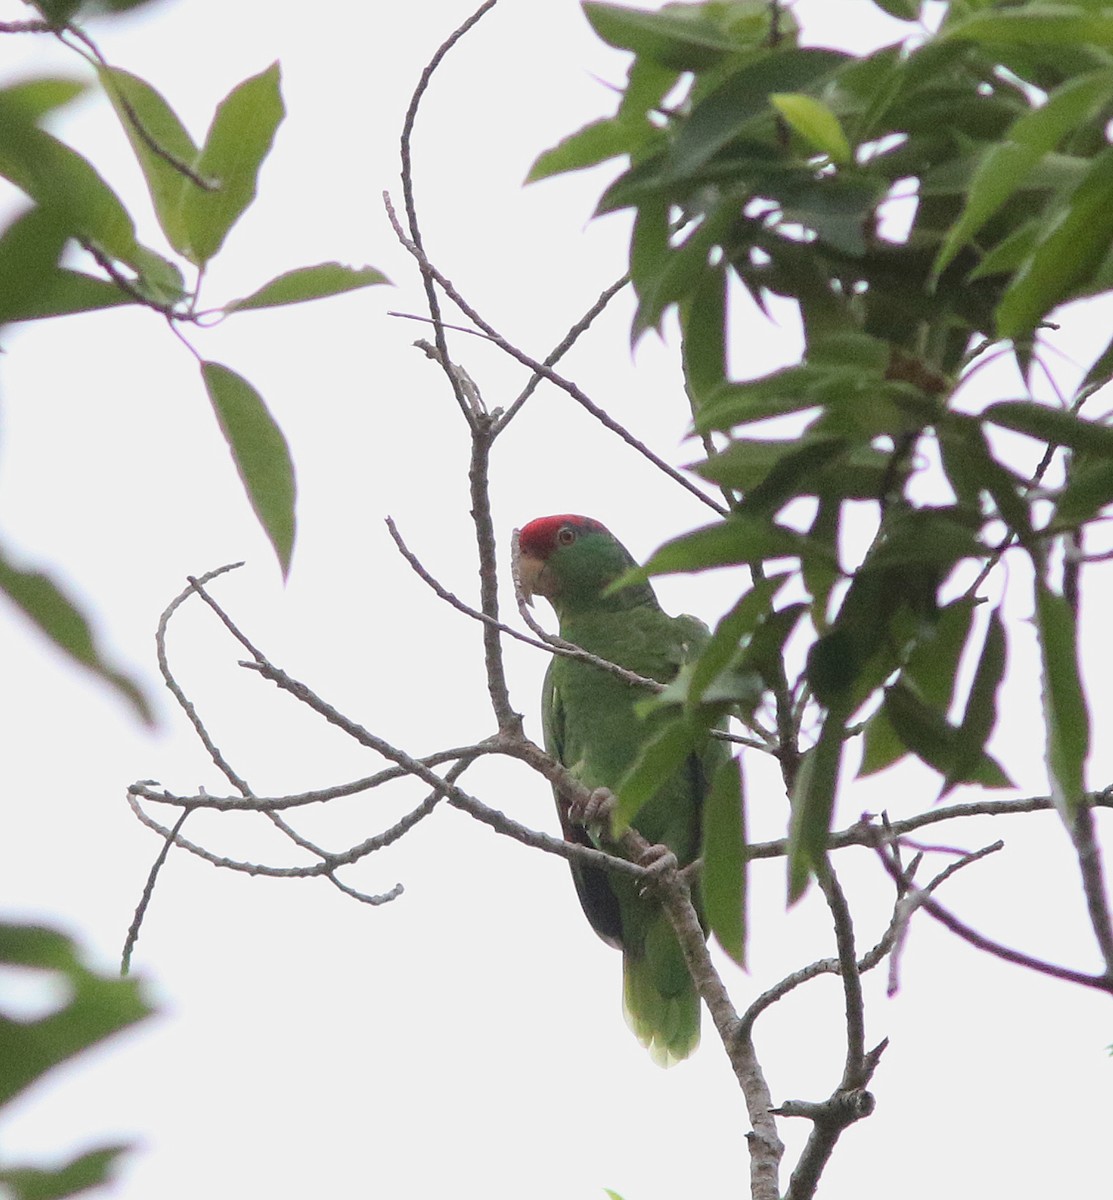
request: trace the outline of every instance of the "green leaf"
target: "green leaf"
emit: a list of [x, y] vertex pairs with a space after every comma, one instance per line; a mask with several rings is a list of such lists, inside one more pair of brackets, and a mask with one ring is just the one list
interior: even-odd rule
[[907, 754], [907, 748], [894, 729], [884, 707], [880, 707], [865, 723], [863, 734], [863, 744], [862, 757], [857, 774], [860, 779], [878, 773], [899, 761]]
[[703, 732], [694, 720], [678, 718], [663, 724], [651, 740], [644, 745], [633, 765], [619, 782], [616, 792], [617, 802], [612, 820], [615, 833], [620, 834], [628, 828], [642, 807], [659, 789], [662, 781], [676, 772], [697, 744]]
[[627, 50], [677, 71], [702, 70], [715, 65], [728, 55], [746, 47], [719, 30], [712, 22], [702, 17], [696, 9], [654, 13], [617, 5], [589, 1], [583, 5], [585, 14], [598, 36], [614, 48]]
[[59, 1200], [110, 1183], [120, 1155], [129, 1148], [123, 1144], [98, 1148], [80, 1155], [58, 1167], [49, 1168], [33, 1167], [11, 1167], [0, 1170], [0, 1183], [10, 1200]]
[[944, 29], [940, 38], [972, 40], [987, 44], [1046, 46], [1069, 46], [1090, 44], [1113, 49], [1113, 16], [1100, 12], [1087, 12], [1075, 6], [1051, 3], [1029, 3], [1020, 7], [1005, 9], [996, 8], [975, 14]]
[[197, 174], [218, 184], [216, 191], [206, 191], [191, 185], [183, 194], [181, 217], [186, 244], [183, 252], [194, 264], [203, 265], [216, 255], [231, 229], [255, 197], [259, 170], [271, 148], [277, 128], [285, 113], [281, 96], [279, 67], [276, 63], [259, 74], [244, 81], [231, 91], [218, 107], [196, 166]]
[[979, 541], [977, 530], [963, 520], [961, 510], [923, 507], [909, 512], [892, 522], [886, 531], [884, 539], [879, 542], [863, 564], [862, 572], [889, 571], [894, 567], [907, 568], [923, 567], [948, 568], [964, 558], [984, 556], [987, 548]]
[[0, 924], [0, 963], [61, 974], [69, 988], [64, 1002], [55, 1010], [34, 1020], [13, 1019], [0, 1011], [0, 1061], [5, 1065], [0, 1077], [0, 1104], [7, 1102], [55, 1066], [147, 1016], [152, 1010], [142, 996], [138, 981], [99, 975], [82, 965], [74, 942], [54, 929], [29, 925]]
[[914, 684], [917, 692], [927, 703], [942, 711], [946, 711], [952, 702], [962, 656], [969, 639], [978, 602], [970, 598], [959, 598], [945, 606], [940, 612], [930, 632], [918, 642], [909, 657], [903, 672]]
[[293, 465], [285, 438], [258, 393], [245, 379], [221, 364], [206, 361], [201, 364], [202, 378], [251, 504], [278, 558], [284, 578], [288, 575], [296, 531], [295, 503], [296, 487]]
[[1018, 400], [993, 402], [983, 411], [982, 418], [996, 425], [1022, 433], [1053, 445], [1063, 445], [1077, 451], [1090, 451], [1108, 456], [1113, 455], [1113, 428], [1049, 406], [1029, 401]]
[[1041, 580], [1036, 581], [1036, 621], [1042, 660], [1042, 696], [1046, 734], [1046, 759], [1052, 798], [1064, 823], [1071, 829], [1085, 795], [1085, 767], [1089, 752], [1089, 715], [1078, 662], [1077, 634], [1074, 615], [1066, 598], [1055, 593]]
[[923, 0], [874, 0], [875, 5], [894, 18], [907, 21], [915, 21], [919, 19]]
[[126, 701], [145, 724], [154, 725], [153, 713], [137, 682], [111, 665], [102, 655], [88, 621], [76, 605], [49, 576], [42, 572], [18, 567], [0, 551], [0, 592], [6, 595], [56, 647], [109, 685]]
[[727, 371], [726, 330], [727, 275], [723, 266], [705, 267], [697, 280], [693, 291], [681, 305], [682, 361], [686, 387], [695, 417], [703, 404], [725, 380]]
[[719, 766], [711, 783], [703, 810], [703, 866], [701, 878], [704, 915], [720, 946], [739, 965], [745, 968], [746, 914], [746, 868], [747, 864], [744, 797], [740, 763], [733, 757]]
[[980, 746], [973, 745], [983, 713], [978, 712], [966, 734], [948, 722], [941, 712], [926, 703], [903, 678], [885, 689], [884, 711], [896, 735], [914, 754], [944, 777], [943, 796], [958, 782], [976, 783], [989, 788], [1012, 787], [1011, 781], [994, 759]]
[[390, 282], [383, 273], [372, 267], [353, 268], [334, 261], [292, 270], [276, 277], [247, 297], [232, 302], [224, 306], [225, 313], [286, 305], [337, 295], [356, 289]]
[[1069, 80], [1049, 96], [1045, 104], [1020, 117], [1011, 128], [1005, 141], [994, 144], [987, 150], [971, 183], [964, 210], [945, 238], [933, 268], [933, 276], [937, 279], [959, 251], [1027, 180], [1038, 163], [1081, 125], [1093, 119], [1113, 96], [1113, 70], [1104, 70]]
[[559, 174], [593, 167], [614, 157], [635, 153], [653, 132], [652, 127], [621, 121], [615, 117], [592, 122], [562, 140], [555, 146], [539, 155], [532, 165], [525, 180], [527, 184]]
[[0, 92], [0, 174], [57, 217], [73, 236], [95, 244], [111, 257], [139, 269], [143, 256], [137, 243], [132, 219], [117, 196], [88, 161], [53, 137], [25, 120], [18, 104], [6, 93]]
[[838, 51], [808, 48], [772, 52], [757, 60], [747, 62], [701, 99], [681, 126], [668, 155], [667, 172], [669, 178], [677, 180], [692, 177], [757, 118], [769, 119], [770, 95], [786, 91], [799, 92], [817, 84], [848, 60], [848, 56]]
[[54, 273], [68, 235], [65, 226], [54, 213], [32, 208], [13, 220], [0, 237], [0, 324], [19, 318], [22, 312], [35, 306], [45, 289], [47, 277]]
[[1070, 463], [1066, 484], [1057, 500], [1053, 525], [1056, 529], [1074, 528], [1086, 522], [1113, 501], [1113, 461], [1106, 455], [1075, 454]]
[[0, 235], [0, 323], [37, 319], [136, 303], [135, 298], [122, 290], [114, 283], [56, 266], [69, 233], [57, 214], [37, 207], [22, 214]]
[[763, 561], [767, 559], [800, 556], [805, 540], [796, 532], [760, 518], [729, 516], [723, 520], [701, 528], [665, 543], [644, 566], [628, 573], [627, 582], [653, 575], [704, 570], [720, 566]]
[[1113, 148], [1109, 148], [1094, 158], [1085, 177], [1058, 212], [1050, 214], [1030, 259], [1019, 269], [997, 307], [996, 322], [998, 336], [1015, 339], [1030, 334], [1056, 306], [1079, 295], [1107, 253], [1113, 234]]
[[[940, 800], [959, 782], [968, 778], [983, 757], [986, 742], [995, 727], [997, 718], [997, 692], [1004, 676], [1006, 660], [1006, 644], [1005, 633], [998, 608], [991, 612], [982, 651], [967, 699], [964, 713], [955, 742], [953, 763], [948, 770], [940, 796]], [[1012, 786], [1010, 781], [1000, 786]]]
[[60, 77], [40, 77], [6, 87], [0, 92], [5, 106], [11, 114], [17, 113], [24, 123], [35, 124], [48, 114], [72, 101], [89, 90], [87, 83]]
[[788, 900], [791, 905], [805, 893], [811, 875], [821, 864], [826, 854], [842, 760], [847, 714], [842, 706], [835, 706], [826, 713], [817, 743], [804, 757], [797, 776], [793, 793], [787, 856], [788, 868]]
[[770, 609], [777, 593], [791, 574], [783, 572], [756, 581], [753, 587], [738, 600], [728, 613], [721, 618], [695, 664], [688, 690], [689, 703], [698, 705], [711, 682], [733, 661], [741, 642], [754, 628], [758, 622]]
[[146, 81], [119, 68], [99, 67], [98, 72], [106, 92], [111, 100], [142, 170], [159, 223], [169, 242], [180, 253], [185, 254], [189, 248], [188, 233], [183, 217], [183, 200], [187, 192], [198, 187], [182, 169], [183, 165], [192, 171], [200, 152], [179, 118], [159, 92]]
[[816, 150], [828, 156], [832, 162], [842, 165], [853, 161], [853, 151], [838, 118], [827, 106], [807, 95], [796, 93], [770, 93], [769, 101], [790, 127]]
[[943, 466], [959, 500], [976, 508], [983, 490], [992, 497], [1001, 518], [1023, 543], [1032, 537], [1032, 523], [1027, 501], [1021, 493], [1022, 482], [993, 456], [980, 421], [962, 414], [950, 413], [938, 426], [937, 431]]

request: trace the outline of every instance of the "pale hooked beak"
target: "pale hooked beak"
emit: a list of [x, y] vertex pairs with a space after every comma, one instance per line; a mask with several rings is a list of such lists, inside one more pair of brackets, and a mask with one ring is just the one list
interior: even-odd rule
[[543, 576], [546, 564], [542, 559], [520, 552], [519, 531], [514, 529], [512, 540], [512, 572], [517, 589], [524, 601], [532, 607], [535, 595], [548, 595]]

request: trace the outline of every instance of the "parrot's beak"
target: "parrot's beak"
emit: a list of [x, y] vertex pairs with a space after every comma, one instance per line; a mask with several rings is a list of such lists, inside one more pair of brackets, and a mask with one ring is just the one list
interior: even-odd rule
[[519, 589], [527, 603], [532, 605], [535, 595], [547, 595], [543, 577], [546, 563], [542, 559], [526, 554], [520, 554], [517, 561], [516, 570], [516, 577]]

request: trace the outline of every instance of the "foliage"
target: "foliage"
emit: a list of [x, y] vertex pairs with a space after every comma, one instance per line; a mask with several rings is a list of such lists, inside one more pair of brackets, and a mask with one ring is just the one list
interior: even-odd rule
[[[102, 976], [83, 965], [76, 944], [58, 931], [42, 927], [0, 923], [0, 967], [5, 973], [20, 970], [53, 977], [66, 995], [54, 1010], [30, 1020], [0, 1010], [0, 1105], [6, 1104], [52, 1069], [149, 1015], [153, 1011], [143, 997], [139, 982]], [[0, 1183], [14, 1200], [48, 1200], [73, 1195], [106, 1181], [125, 1146], [105, 1146], [86, 1152], [57, 1167], [0, 1167]]]
[[[1105, 129], [1113, 113], [1113, 27], [1103, 5], [954, 1], [934, 33], [860, 57], [801, 45], [791, 15], [775, 4], [741, 2], [668, 5], [657, 13], [589, 1], [584, 10], [599, 37], [633, 56], [616, 115], [592, 123], [537, 158], [531, 180], [621, 157], [626, 166], [599, 199], [598, 212], [634, 211], [629, 270], [637, 293], [634, 339], [677, 313], [694, 424], [708, 450], [694, 470], [721, 488], [729, 506], [720, 520], [662, 547], [645, 569], [649, 574], [748, 563], [757, 581], [789, 564], [798, 574], [777, 604], [742, 621], [728, 614], [693, 678], [701, 683], [757, 664], [793, 804], [788, 891], [797, 898], [824, 860], [833, 806], [853, 738], [864, 742], [861, 775], [912, 754], [940, 775], [942, 796], [961, 782], [995, 789], [1011, 782], [988, 751], [1009, 641], [999, 612], [985, 597], [1005, 557], [1027, 561], [1043, 658], [1048, 770], [1060, 815], [1072, 829], [1084, 800], [1089, 718], [1076, 655], [1077, 594], [1083, 539], [1113, 499], [1113, 428], [1080, 410], [1113, 368], [1113, 340], [1074, 395], [1050, 405], [1025, 394], [970, 411], [966, 381], [990, 355], [1011, 354], [1029, 387], [1054, 309], [1113, 289], [1113, 153]], [[756, 379], [736, 379], [730, 369], [730, 295], [740, 287], [762, 308], [773, 295], [798, 303], [807, 344], [803, 364]], [[801, 666], [793, 675], [779, 675], [780, 654], [754, 664], [754, 646], [790, 637]], [[850, 555], [844, 532], [850, 521], [871, 523], [866, 553]], [[923, 4], [879, 4], [894, 17], [919, 21]], [[977, 664], [965, 697], [954, 692], [962, 657]]]
[[[253, 509], [273, 548], [284, 576], [289, 572], [296, 530], [294, 469], [286, 441], [259, 393], [230, 367], [205, 360], [185, 339], [185, 331], [242, 312], [326, 297], [388, 281], [376, 268], [353, 268], [333, 262], [286, 270], [248, 295], [203, 309], [200, 296], [205, 272], [255, 198], [259, 175], [284, 115], [278, 63], [235, 86], [218, 106], [204, 140], [197, 144], [167, 101], [150, 83], [107, 63], [93, 42], [72, 22], [77, 12], [118, 11], [135, 7], [139, 0], [84, 4], [43, 0], [38, 6], [43, 19], [12, 30], [58, 37], [93, 67], [97, 85], [118, 116], [146, 181], [152, 206], [170, 253], [140, 244], [132, 214], [92, 162], [45, 130], [46, 120], [93, 85], [71, 79], [43, 76], [0, 89], [0, 175], [24, 192], [30, 204], [0, 233], [0, 326], [126, 305], [143, 305], [165, 320], [197, 357], [201, 379]], [[0, 588], [53, 643], [116, 689], [145, 721], [151, 721], [149, 706], [135, 683], [104, 659], [83, 613], [56, 582], [39, 570], [16, 565], [0, 549]], [[73, 244], [87, 252], [86, 270], [60, 265]]]

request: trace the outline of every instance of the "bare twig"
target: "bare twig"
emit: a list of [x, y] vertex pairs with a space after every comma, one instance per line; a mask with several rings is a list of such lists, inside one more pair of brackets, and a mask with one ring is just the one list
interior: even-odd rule
[[129, 974], [132, 956], [148, 906], [152, 898], [155, 885], [159, 874], [167, 858], [170, 848], [176, 841], [182, 826], [189, 814], [189, 809], [181, 813], [172, 829], [168, 830], [161, 850], [151, 868], [139, 902], [134, 913], [126, 935], [122, 952], [120, 973], [123, 977]]
[[449, 380], [458, 405], [470, 427], [474, 428], [475, 419], [462, 392], [459, 381], [450, 368], [450, 360], [434, 281], [435, 275], [425, 258], [413, 187], [412, 136], [420, 104], [435, 72], [445, 57], [461, 38], [496, 4], [498, 0], [485, 0], [439, 47], [422, 72], [407, 108], [400, 137], [401, 173], [404, 201], [410, 235], [409, 241], [416, 249], [430, 315], [434, 325], [435, 337], [441, 364]]
[[1113, 930], [1108, 903], [1101, 852], [1095, 837], [1091, 799], [1087, 798], [1079, 807], [1070, 831], [1078, 860], [1082, 883], [1092, 927], [1105, 964], [1107, 978], [1113, 983]]
[[[543, 360], [543, 366], [552, 369], [605, 309], [612, 299], [629, 284], [629, 275], [624, 275], [603, 291], [588, 311], [570, 328], [562, 340]], [[501, 433], [533, 393], [545, 377], [536, 371], [531, 374], [526, 385], [499, 420], [496, 433]]]
[[916, 867], [915, 862], [906, 869], [902, 869], [902, 879], [909, 881], [908, 885], [898, 882], [898, 901], [894, 911], [894, 944], [891, 958], [887, 992], [891, 996], [897, 993], [900, 959], [907, 941], [907, 935], [912, 915], [926, 897], [959, 870], [1003, 849], [1004, 842], [999, 840], [976, 851], [963, 854], [961, 858], [949, 864], [941, 871], [923, 888], [912, 887], [911, 883]]
[[[924, 896], [919, 900], [919, 906], [952, 932], [977, 948], [994, 956], [1048, 976], [1113, 993], [1113, 980], [1106, 974], [1089, 974], [1036, 958], [991, 939], [959, 919], [930, 897]], [[882, 838], [875, 829], [873, 844], [885, 868], [897, 883], [907, 887], [910, 883], [891, 853], [887, 849]]]
[[591, 400], [577, 385], [541, 362], [528, 355], [497, 332], [463, 297], [456, 287], [431, 263], [422, 250], [405, 232], [399, 222], [388, 194], [384, 193], [384, 203], [396, 237], [463, 313], [504, 352], [568, 394], [597, 420], [695, 497], [721, 515], [726, 515], [727, 510], [674, 467], [665, 461]]

